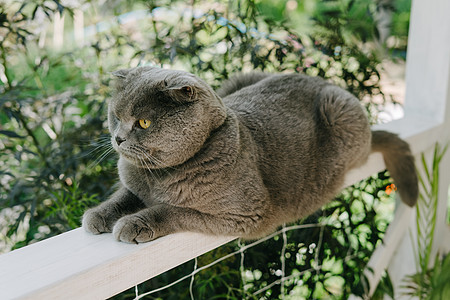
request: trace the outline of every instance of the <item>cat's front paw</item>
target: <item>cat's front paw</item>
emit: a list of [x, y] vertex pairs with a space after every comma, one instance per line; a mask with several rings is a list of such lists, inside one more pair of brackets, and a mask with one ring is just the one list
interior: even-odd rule
[[140, 217], [136, 215], [128, 215], [118, 220], [113, 229], [113, 234], [118, 241], [130, 243], [141, 243], [150, 241], [156, 238], [155, 230]]
[[108, 232], [112, 232], [112, 231], [105, 217], [98, 211], [94, 208], [95, 209], [90, 209], [85, 212], [82, 219], [82, 227], [88, 232], [95, 234], [105, 233]]

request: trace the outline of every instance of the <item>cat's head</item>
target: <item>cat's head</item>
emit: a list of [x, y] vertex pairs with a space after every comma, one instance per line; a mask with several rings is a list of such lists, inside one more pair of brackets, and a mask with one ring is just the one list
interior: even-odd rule
[[126, 160], [139, 167], [156, 169], [173, 166], [180, 164], [192, 157], [199, 151], [212, 131], [220, 126], [226, 118], [226, 110], [221, 100], [211, 88], [202, 80], [187, 72], [162, 69], [154, 67], [136, 67], [138, 68], [120, 70], [112, 74], [117, 77], [114, 95], [109, 103], [108, 115], [109, 129], [111, 133], [113, 147]]

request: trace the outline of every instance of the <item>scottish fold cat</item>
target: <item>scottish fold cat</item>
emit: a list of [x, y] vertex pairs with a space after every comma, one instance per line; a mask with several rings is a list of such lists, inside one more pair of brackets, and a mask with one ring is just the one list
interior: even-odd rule
[[182, 231], [192, 231], [210, 234], [257, 238], [273, 231], [283, 223], [293, 222], [312, 213], [330, 200], [342, 187], [345, 175], [350, 169], [363, 165], [372, 151], [382, 151], [388, 169], [393, 177], [403, 201], [411, 206], [415, 204], [419, 192], [413, 157], [407, 143], [394, 134], [383, 131], [371, 131], [368, 120], [358, 100], [348, 92], [321, 79], [300, 74], [282, 74], [272, 75], [260, 73], [238, 75], [223, 84], [222, 88], [216, 92], [202, 80], [187, 72], [148, 67], [138, 67], [118, 71], [113, 74], [117, 77], [114, 96], [109, 101], [108, 119], [112, 145], [119, 154], [118, 169], [120, 180], [119, 187], [106, 202], [85, 212], [82, 223], [87, 231], [96, 234], [111, 231], [117, 240], [130, 243], [146, 242], [165, 235]]

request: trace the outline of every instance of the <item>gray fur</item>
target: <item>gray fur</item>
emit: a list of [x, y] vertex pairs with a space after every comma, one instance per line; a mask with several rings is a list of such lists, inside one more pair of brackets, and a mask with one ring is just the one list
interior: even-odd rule
[[[83, 218], [83, 227], [91, 233], [113, 232], [116, 239], [126, 242], [146, 242], [161, 236], [180, 231], [193, 231], [211, 234], [257, 238], [269, 233], [282, 224], [292, 222], [310, 214], [329, 201], [341, 189], [346, 171], [364, 164], [371, 150], [381, 151], [396, 163], [386, 165], [406, 164], [408, 168], [396, 168], [393, 179], [402, 181], [400, 188], [413, 190], [406, 202], [412, 206], [417, 196], [417, 180], [408, 145], [393, 134], [383, 132], [374, 134], [382, 141], [373, 140], [368, 120], [357, 99], [349, 93], [321, 79], [298, 74], [280, 75], [254, 74], [240, 75], [224, 84], [218, 95], [203, 81], [189, 73], [150, 67], [140, 67], [114, 72], [117, 77], [116, 92], [109, 104], [109, 124], [113, 147], [121, 154], [118, 163], [120, 187], [109, 200], [86, 212]], [[141, 129], [135, 124], [140, 118], [153, 121], [148, 129]]]

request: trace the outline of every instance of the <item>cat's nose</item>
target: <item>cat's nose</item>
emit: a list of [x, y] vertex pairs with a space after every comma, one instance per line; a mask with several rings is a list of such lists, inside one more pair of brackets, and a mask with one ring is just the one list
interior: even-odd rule
[[118, 146], [121, 146], [119, 145], [125, 141], [127, 140], [118, 136], [116, 136], [115, 139], [117, 143]]

